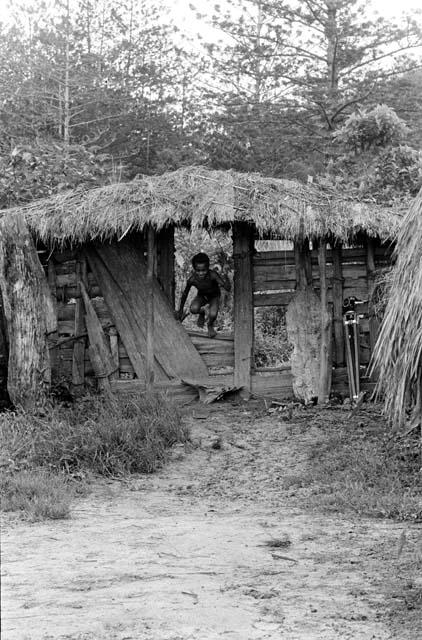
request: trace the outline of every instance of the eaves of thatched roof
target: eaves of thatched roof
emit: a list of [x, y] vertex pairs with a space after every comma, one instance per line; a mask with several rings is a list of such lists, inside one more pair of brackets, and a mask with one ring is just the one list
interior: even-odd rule
[[240, 221], [252, 222], [260, 236], [291, 240], [301, 236], [316, 238], [330, 235], [343, 241], [349, 241], [359, 233], [387, 240], [394, 238], [401, 218], [400, 211], [342, 197], [338, 192], [310, 184], [306, 185], [297, 182], [229, 171], [215, 171], [200, 167], [185, 167], [176, 171], [150, 177], [145, 176], [128, 183], [119, 183], [92, 189], [77, 188], [6, 211], [24, 213], [27, 223], [37, 237], [46, 242], [64, 242], [81, 243], [95, 239], [106, 239], [125, 234], [132, 230], [141, 230], [148, 224], [154, 225], [157, 230], [169, 225], [214, 228]]

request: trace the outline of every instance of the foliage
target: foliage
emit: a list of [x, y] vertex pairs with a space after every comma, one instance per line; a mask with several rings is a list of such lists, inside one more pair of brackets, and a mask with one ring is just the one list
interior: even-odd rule
[[213, 26], [224, 34], [220, 47], [214, 43], [207, 45], [216, 79], [208, 93], [217, 104], [214, 114], [208, 149], [212, 165], [218, 168], [234, 167], [242, 171], [259, 171], [265, 175], [282, 175], [302, 178], [324, 172], [325, 165], [336, 156], [331, 133], [337, 129], [357, 105], [373, 104], [373, 97], [385, 82], [418, 66], [416, 53], [422, 42], [422, 31], [416, 19], [409, 17], [401, 23], [393, 23], [379, 16], [369, 17], [364, 4], [357, 1], [309, 1], [302, 3], [255, 0], [232, 0], [223, 6], [216, 6], [212, 20]]
[[58, 475], [42, 469], [33, 469], [7, 473], [1, 473], [0, 482], [1, 509], [6, 512], [10, 511], [19, 512], [32, 521], [67, 518], [70, 512], [70, 506], [72, 495], [63, 478]]
[[422, 152], [401, 144], [400, 146], [387, 149], [381, 153], [374, 167], [374, 175], [370, 186], [375, 190], [383, 191], [384, 197], [397, 194], [409, 194], [414, 197], [418, 192], [422, 185]]
[[403, 196], [415, 196], [422, 184], [422, 152], [400, 143], [405, 139], [408, 133], [408, 128], [392, 109], [383, 104], [369, 110], [365, 110], [355, 113], [348, 117], [343, 125], [333, 135], [336, 144], [343, 151], [343, 155], [338, 156], [336, 162], [331, 162], [328, 174], [333, 178], [334, 183], [355, 193], [356, 195], [370, 197], [378, 202], [390, 204]]
[[415, 69], [415, 70], [392, 76], [376, 86], [371, 95], [371, 100], [372, 104], [386, 104], [395, 111], [400, 118], [408, 125], [408, 133], [405, 142], [417, 149], [422, 149], [422, 103], [421, 99], [422, 91], [422, 69]]
[[413, 438], [390, 440], [377, 410], [369, 407], [367, 411], [362, 411], [348, 427], [344, 420], [338, 419], [335, 431], [320, 424], [321, 432], [319, 442], [308, 451], [309, 465], [306, 484], [310, 485], [312, 492], [310, 503], [332, 511], [351, 510], [363, 515], [413, 521], [422, 518], [422, 506], [420, 500], [421, 487], [419, 470], [420, 464], [420, 453], [417, 438]]
[[[107, 173], [113, 180], [131, 177], [139, 172], [148, 173], [173, 169], [196, 156], [191, 150], [197, 124], [191, 106], [196, 98], [195, 92], [188, 92], [187, 87], [197, 70], [192, 58], [187, 64], [187, 53], [176, 44], [175, 31], [160, 0], [142, 4], [117, 0], [111, 4], [100, 0], [81, 0], [72, 6], [57, 1], [48, 4], [41, 2], [29, 9], [23, 3], [12, 7], [13, 22], [10, 26], [0, 25], [0, 85], [4, 99], [0, 106], [0, 143], [3, 169], [7, 169], [3, 182], [3, 205], [50, 193], [57, 188], [73, 187], [81, 182], [91, 182], [92, 175]], [[21, 171], [11, 171], [9, 155], [17, 148], [38, 157], [37, 169], [24, 163]], [[63, 176], [60, 167], [53, 167], [58, 155], [65, 165]], [[77, 175], [73, 160], [79, 167], [82, 176]], [[188, 122], [193, 126], [185, 134]]]
[[255, 325], [254, 362], [256, 367], [277, 367], [289, 361], [292, 348], [288, 340], [286, 328], [285, 315], [284, 309], [275, 307], [268, 307], [255, 309]]
[[393, 110], [385, 105], [377, 105], [375, 108], [353, 113], [347, 117], [343, 124], [333, 135], [334, 140], [352, 149], [356, 152], [368, 150], [374, 147], [383, 147], [395, 145], [401, 142], [405, 139], [408, 130], [406, 125], [397, 115]]
[[98, 396], [87, 396], [68, 408], [57, 405], [45, 411], [45, 415], [30, 415], [23, 412], [5, 413], [2, 426], [3, 456], [5, 466], [13, 470], [31, 469], [39, 467], [74, 475], [86, 470], [106, 476], [118, 476], [138, 472], [151, 473], [166, 460], [166, 449], [177, 442], [187, 441], [188, 434], [173, 406], [160, 397], [146, 395], [133, 398], [106, 398]]
[[[310, 0], [301, 3], [270, 0], [230, 0], [214, 8], [211, 23], [224, 37], [204, 43], [203, 54], [186, 34], [177, 34], [162, 0], [140, 3], [117, 0], [112, 3], [99, 0], [79, 0], [71, 5], [55, 0], [51, 4], [41, 1], [29, 9], [24, 3], [13, 4], [11, 25], [0, 25], [0, 87], [4, 98], [0, 105], [1, 191], [2, 207], [83, 183], [126, 180], [140, 174], [150, 175], [192, 164], [207, 164], [218, 169], [231, 168], [270, 176], [306, 178], [324, 173], [328, 161], [336, 159], [337, 146], [333, 145], [332, 134], [356, 106], [363, 107], [381, 102], [398, 104], [411, 130], [418, 132], [420, 115], [413, 78], [405, 85], [414, 111], [408, 109], [400, 90], [384, 91], [384, 84], [409, 75], [418, 65], [416, 53], [421, 43], [421, 29], [413, 16], [397, 24], [376, 16], [370, 18], [365, 6], [357, 0]], [[18, 147], [40, 159], [35, 169], [22, 164], [22, 171], [14, 169], [10, 154]], [[48, 161], [42, 147], [48, 146], [52, 159], [63, 155], [64, 173]], [[74, 157], [82, 175], [71, 165]]]
[[112, 177], [112, 169], [110, 159], [106, 156], [97, 158], [81, 145], [70, 145], [66, 146], [61, 142], [50, 142], [21, 145], [14, 146], [11, 152], [0, 156], [0, 208], [5, 208], [27, 202], [35, 199], [49, 196], [55, 193], [79, 186], [98, 186]]
[[328, 410], [308, 408], [292, 408], [289, 418], [289, 428], [298, 455], [305, 463], [298, 472], [283, 475], [282, 486], [289, 493], [298, 497], [300, 503], [320, 510], [337, 513], [348, 512], [370, 517], [385, 518], [415, 522], [422, 518], [420, 463], [421, 459], [418, 436], [414, 433], [404, 438], [391, 436], [379, 406], [367, 403], [352, 413], [348, 407], [332, 407]]

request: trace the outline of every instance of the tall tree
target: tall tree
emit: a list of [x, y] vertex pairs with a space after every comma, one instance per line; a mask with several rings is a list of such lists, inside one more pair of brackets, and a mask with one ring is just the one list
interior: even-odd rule
[[[278, 140], [283, 137], [287, 142], [286, 146], [279, 145], [280, 158], [279, 165], [287, 167], [292, 164], [288, 145], [296, 139], [295, 159], [305, 167], [308, 157], [319, 172], [332, 156], [334, 149], [331, 143], [332, 133], [353, 110], [358, 105], [369, 103], [373, 90], [393, 74], [402, 73], [417, 66], [421, 62], [415, 57], [422, 44], [422, 32], [417, 20], [408, 17], [399, 25], [380, 17], [371, 17], [367, 4], [356, 0], [304, 0], [300, 1], [250, 0], [248, 4], [253, 5], [255, 12], [241, 10], [243, 3], [232, 0], [230, 15], [216, 14], [212, 23], [225, 34], [227, 44], [211, 49], [214, 59], [218, 58], [216, 69], [220, 74], [223, 61], [225, 78], [236, 77], [236, 98], [250, 104], [253, 85], [261, 87], [263, 79], [270, 87], [266, 93], [272, 114], [277, 105], [278, 119], [267, 118], [266, 139]], [[232, 124], [236, 117], [228, 102], [223, 85], [218, 104], [227, 120], [227, 131], [231, 137], [237, 128]], [[239, 56], [227, 55], [232, 51], [243, 55], [251, 64], [239, 64]], [[248, 97], [239, 78], [250, 87]], [[245, 126], [239, 126], [240, 137], [244, 138]], [[244, 107], [239, 120], [239, 125], [245, 121]], [[261, 168], [272, 171], [264, 162]], [[224, 132], [224, 118], [220, 118], [221, 126]], [[259, 139], [253, 134], [255, 144], [259, 145]], [[258, 137], [262, 130], [262, 125], [257, 132]]]

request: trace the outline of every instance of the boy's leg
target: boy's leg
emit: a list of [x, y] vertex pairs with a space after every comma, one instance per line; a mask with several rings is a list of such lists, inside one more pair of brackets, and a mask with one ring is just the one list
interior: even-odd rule
[[215, 322], [217, 318], [218, 312], [219, 311], [220, 299], [218, 295], [217, 297], [213, 298], [209, 301], [208, 327], [208, 336], [212, 338], [216, 336], [217, 333], [214, 327]]
[[195, 315], [198, 314], [197, 326], [203, 329], [205, 322], [205, 312], [203, 306], [205, 302], [202, 297], [196, 296], [192, 301], [190, 308], [191, 313]]

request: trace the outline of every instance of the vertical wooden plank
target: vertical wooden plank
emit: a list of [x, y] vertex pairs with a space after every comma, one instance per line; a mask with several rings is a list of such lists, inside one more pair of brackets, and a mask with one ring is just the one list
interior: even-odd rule
[[344, 335], [342, 315], [343, 297], [342, 253], [342, 248], [340, 244], [336, 243], [332, 246], [333, 272], [332, 284], [333, 300], [333, 313], [334, 327], [335, 349], [335, 364], [338, 366], [344, 366]]
[[175, 301], [175, 267], [174, 263], [175, 257], [175, 249], [174, 226], [163, 228], [159, 233], [157, 240], [157, 245], [160, 256], [159, 272], [158, 276], [160, 283], [172, 306], [174, 309]]
[[82, 281], [79, 282], [82, 297], [85, 309], [85, 320], [89, 341], [88, 351], [97, 380], [98, 388], [106, 391], [110, 390], [110, 384], [109, 377], [114, 371], [114, 365], [108, 343], [101, 324], [98, 318], [92, 303]]
[[[78, 336], [86, 332], [86, 328], [84, 314], [84, 306], [82, 298], [80, 282], [83, 282], [85, 287], [87, 286], [87, 268], [85, 258], [79, 254], [76, 263], [76, 278], [77, 296], [75, 306], [74, 331], [74, 335]], [[85, 374], [85, 337], [81, 337], [74, 341], [72, 364], [72, 378], [73, 392], [77, 395], [83, 391]]]
[[243, 387], [241, 397], [248, 398], [251, 392], [251, 373], [253, 358], [254, 325], [253, 304], [253, 276], [252, 259], [254, 247], [253, 227], [246, 223], [234, 223], [233, 232], [234, 282], [234, 346], [235, 358], [234, 385]]
[[113, 326], [109, 328], [108, 332], [110, 343], [110, 349], [113, 362], [115, 369], [109, 378], [113, 379], [119, 379], [119, 355], [118, 338], [118, 334], [115, 327]]
[[[50, 355], [51, 375], [53, 381], [57, 380], [59, 376], [58, 365], [58, 351], [56, 346], [58, 339], [58, 333], [57, 330], [48, 335], [48, 339]], [[56, 271], [55, 266], [51, 258], [49, 259], [47, 270], [47, 279], [51, 294], [54, 313], [57, 318], [57, 290]]]
[[379, 324], [374, 311], [373, 296], [375, 288], [375, 276], [376, 272], [375, 261], [375, 243], [374, 239], [368, 237], [366, 244], [366, 260], [367, 272], [368, 294], [368, 304], [369, 326], [370, 343], [371, 355], [372, 355], [378, 335], [379, 328]]
[[155, 233], [151, 224], [148, 228], [148, 246], [147, 263], [146, 286], [146, 371], [146, 388], [152, 388], [154, 381], [154, 290], [155, 252]]
[[320, 283], [321, 319], [321, 337], [320, 360], [320, 375], [318, 395], [318, 404], [324, 404], [329, 401], [331, 382], [331, 365], [330, 361], [331, 345], [331, 320], [327, 305], [327, 289], [326, 266], [326, 241], [323, 237], [320, 241], [318, 251]]

